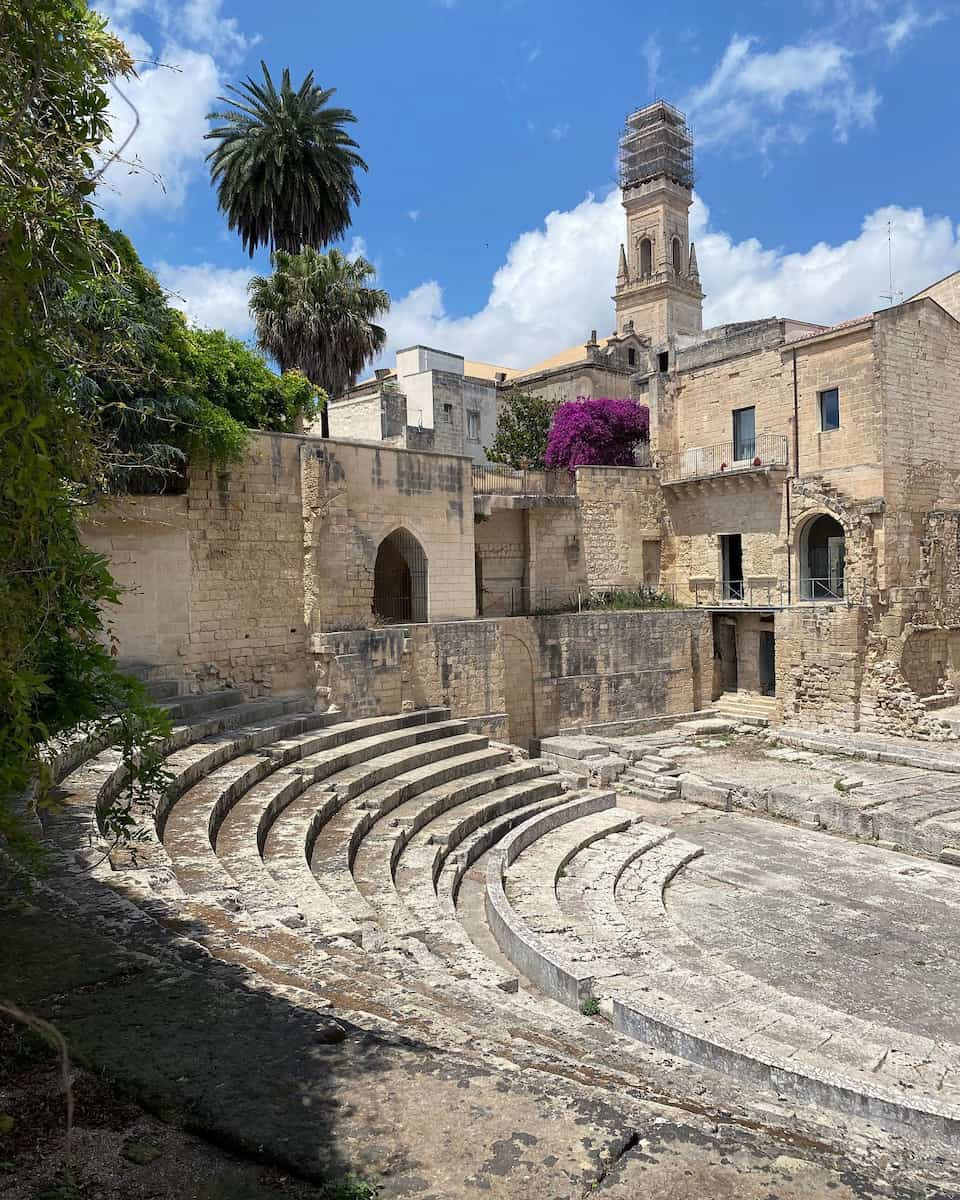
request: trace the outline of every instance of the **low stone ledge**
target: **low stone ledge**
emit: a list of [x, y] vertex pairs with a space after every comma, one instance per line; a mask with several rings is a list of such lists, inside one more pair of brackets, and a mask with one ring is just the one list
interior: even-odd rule
[[925, 1097], [909, 1098], [877, 1085], [869, 1087], [855, 1078], [827, 1071], [812, 1063], [801, 1068], [794, 1057], [789, 1064], [759, 1050], [751, 1054], [742, 1042], [736, 1046], [715, 1035], [709, 1036], [695, 1026], [693, 1016], [689, 1020], [663, 1011], [650, 1012], [639, 998], [632, 996], [627, 1000], [613, 997], [613, 1026], [621, 1033], [671, 1054], [742, 1080], [747, 1079], [795, 1097], [805, 1104], [824, 1106], [877, 1123], [894, 1123], [909, 1127], [931, 1137], [955, 1139], [960, 1131], [960, 1108]]
[[679, 780], [681, 799], [687, 802], [695, 803], [711, 808], [729, 812], [732, 808], [732, 789], [724, 786], [709, 782], [701, 777], [691, 773], [685, 773], [675, 777]]
[[494, 849], [487, 862], [484, 903], [487, 920], [498, 946], [523, 975], [530, 979], [548, 995], [576, 1011], [585, 999], [593, 994], [594, 981], [592, 974], [579, 971], [544, 944], [519, 916], [508, 901], [503, 884], [504, 872], [522, 851], [544, 834], [570, 821], [616, 806], [616, 792], [592, 794], [553, 808], [526, 821], [499, 847]]

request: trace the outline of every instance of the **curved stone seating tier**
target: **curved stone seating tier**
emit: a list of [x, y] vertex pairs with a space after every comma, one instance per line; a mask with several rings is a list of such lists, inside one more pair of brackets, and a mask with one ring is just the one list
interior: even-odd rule
[[[417, 767], [486, 747], [486, 737], [462, 732], [467, 728], [465, 722], [440, 722], [379, 738], [379, 753], [363, 766], [353, 762], [313, 783], [287, 804], [270, 825], [263, 847], [263, 863], [292, 900], [315, 920], [322, 920], [321, 903], [325, 912], [335, 913], [341, 926], [336, 935], [359, 940], [369, 910], [357, 891], [340, 888], [337, 900], [310, 869], [314, 851], [328, 823], [336, 818], [345, 804], [364, 791], [365, 784], [370, 787]], [[339, 821], [330, 837], [339, 836], [342, 826]], [[338, 900], [346, 900], [350, 910], [341, 909]], [[360, 753], [351, 749], [349, 756]]]
[[[284, 992], [321, 1013], [328, 1002], [349, 1019], [438, 1039], [438, 1044], [481, 1047], [514, 1063], [577, 1062], [588, 1052], [612, 1080], [626, 1068], [631, 1038], [722, 1072], [876, 1120], [910, 1122], [941, 1133], [960, 1130], [960, 1048], [911, 1035], [787, 994], [725, 963], [672, 921], [664, 898], [671, 878], [702, 851], [699, 847], [615, 809], [615, 793], [565, 794], [566, 783], [537, 762], [520, 761], [441, 709], [352, 721], [339, 714], [298, 713], [299, 697], [238, 703], [236, 692], [199, 698], [163, 745], [170, 781], [157, 813], [137, 811], [140, 832], [163, 835], [154, 845], [106, 855], [97, 819], [125, 785], [119, 753], [87, 743], [83, 751], [57, 748], [57, 760], [75, 766], [61, 783], [62, 809], [44, 815], [44, 830], [61, 853], [47, 888], [69, 879], [65, 897], [106, 932], [128, 930], [146, 952], [200, 961], [227, 980]], [[614, 1028], [560, 1016], [593, 995], [602, 999]]]
[[638, 825], [629, 831], [595, 843], [578, 858], [575, 879], [558, 889], [558, 903], [580, 945], [593, 939], [627, 969], [624, 975], [605, 980], [616, 1029], [707, 1066], [764, 1082], [801, 1098], [873, 1118], [920, 1122], [944, 1130], [960, 1116], [960, 1049], [901, 1032], [783, 992], [739, 970], [706, 950], [670, 919], [663, 895], [675, 874], [703, 852], [701, 848], [655, 827]]
[[490, 930], [500, 949], [522, 974], [540, 987], [549, 995], [570, 1007], [577, 1008], [593, 993], [593, 977], [578, 969], [535, 934], [509, 903], [504, 887], [504, 876], [520, 853], [545, 834], [560, 826], [616, 806], [616, 792], [587, 795], [555, 807], [524, 822], [491, 851], [486, 862], [485, 913]]
[[334, 876], [355, 895], [381, 930], [400, 937], [420, 930], [423, 917], [407, 909], [398, 896], [393, 875], [394, 865], [404, 844], [437, 812], [497, 786], [502, 778], [531, 775], [531, 764], [512, 764], [508, 748], [486, 747], [411, 771], [390, 782], [375, 786], [341, 811], [339, 831], [332, 821], [315, 847], [311, 867], [324, 878]]
[[[257, 700], [233, 705], [233, 692], [210, 694], [206, 711], [198, 718], [176, 724], [159, 746], [172, 780], [158, 808], [158, 816], [165, 814], [173, 800], [206, 770], [268, 742], [274, 738], [292, 735], [327, 724], [333, 719], [327, 714], [297, 711], [303, 704], [302, 698]], [[54, 835], [59, 850], [92, 849], [96, 858], [110, 848], [100, 841], [100, 816], [119, 795], [125, 783], [121, 752], [109, 746], [62, 777], [58, 785], [58, 809], [44, 813], [43, 824], [46, 834]], [[153, 814], [140, 813], [141, 832], [152, 837]]]
[[[415, 914], [416, 935], [453, 975], [516, 992], [519, 980], [514, 971], [501, 972], [478, 948], [456, 916], [455, 891], [465, 871], [501, 836], [530, 816], [562, 803], [564, 793], [561, 781], [555, 775], [498, 788], [460, 806], [424, 827], [421, 838], [410, 842], [398, 860], [395, 881], [398, 899], [405, 913]], [[444, 870], [449, 867], [445, 891], [444, 886]]]

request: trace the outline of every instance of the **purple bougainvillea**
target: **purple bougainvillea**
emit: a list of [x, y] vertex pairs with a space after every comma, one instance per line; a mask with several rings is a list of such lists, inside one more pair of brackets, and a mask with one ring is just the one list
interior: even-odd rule
[[632, 466], [634, 461], [634, 448], [649, 437], [649, 409], [633, 400], [625, 399], [578, 397], [559, 406], [554, 415], [549, 434], [545, 461], [548, 467], [566, 467], [571, 469], [580, 465], [615, 466]]

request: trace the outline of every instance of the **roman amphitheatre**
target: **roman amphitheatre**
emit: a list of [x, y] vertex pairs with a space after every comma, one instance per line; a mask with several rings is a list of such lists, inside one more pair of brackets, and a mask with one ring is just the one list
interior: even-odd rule
[[[182, 494], [128, 498], [90, 516], [84, 534], [129, 589], [112, 620], [120, 657], [170, 715], [160, 805], [132, 805], [129, 836], [117, 846], [102, 821], [126, 783], [118, 749], [69, 737], [48, 751], [59, 803], [37, 825], [54, 865], [4, 931], [3, 989], [57, 1024], [78, 1056], [170, 1120], [234, 1152], [314, 1182], [357, 1175], [382, 1197], [635, 1198], [945, 1197], [960, 1194], [960, 1038], [956, 1010], [960, 888], [960, 715], [956, 586], [960, 521], [956, 409], [960, 333], [957, 276], [843, 327], [777, 318], [703, 330], [697, 255], [688, 240], [692, 145], [679, 113], [661, 102], [630, 115], [622, 147], [625, 223], [612, 336], [513, 376], [531, 390], [595, 386], [650, 407], [650, 444], [634, 465], [551, 473], [494, 467], [469, 451], [469, 396], [511, 381], [471, 374], [457, 355], [416, 346], [418, 370], [373, 379], [332, 405], [330, 435], [258, 433], [244, 462], [229, 471], [192, 469]], [[408, 419], [428, 384], [436, 402], [434, 427]], [[603, 600], [630, 587], [651, 602], [620, 610]], [[337, 427], [372, 415], [380, 429]]]

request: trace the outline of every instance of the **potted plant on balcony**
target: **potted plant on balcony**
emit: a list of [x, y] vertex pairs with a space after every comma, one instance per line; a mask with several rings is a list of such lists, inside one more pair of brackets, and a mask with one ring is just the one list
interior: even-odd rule
[[759, 455], [754, 457], [752, 465], [755, 467], [759, 467], [763, 464]]
[[722, 462], [720, 466], [720, 470], [721, 472], [725, 472], [728, 468], [728, 464], [726, 462]]

